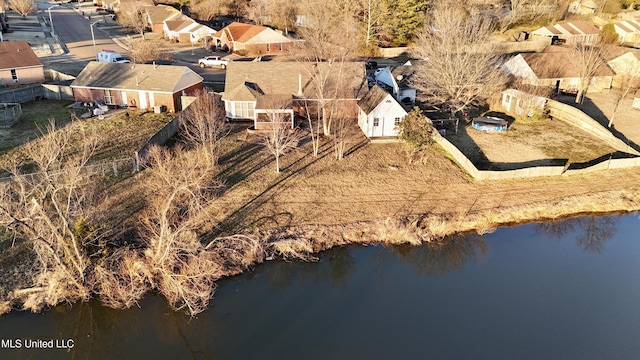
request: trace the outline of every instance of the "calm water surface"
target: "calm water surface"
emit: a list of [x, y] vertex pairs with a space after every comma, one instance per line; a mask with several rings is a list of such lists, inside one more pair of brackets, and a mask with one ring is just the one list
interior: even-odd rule
[[[459, 237], [440, 247], [408, 247], [356, 246], [331, 250], [321, 254], [319, 263], [270, 262], [259, 266], [254, 272], [220, 282], [210, 310], [193, 319], [171, 312], [161, 298], [147, 295], [138, 308], [120, 311], [104, 308], [95, 302], [59, 307], [42, 314], [14, 313], [0, 317], [1, 359], [73, 358], [78, 359], [191, 359], [398, 359], [417, 358], [452, 359], [639, 359], [640, 354], [640, 222], [637, 214], [623, 216], [591, 217], [501, 229], [490, 235]], [[25, 349], [26, 339], [74, 341], [71, 351]], [[8, 349], [8, 339], [24, 343], [21, 349]]]

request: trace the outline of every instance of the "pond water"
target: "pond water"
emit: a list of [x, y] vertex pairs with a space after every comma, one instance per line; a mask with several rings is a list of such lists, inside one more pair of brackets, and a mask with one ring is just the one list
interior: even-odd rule
[[[416, 358], [459, 359], [640, 359], [640, 243], [640, 221], [637, 214], [618, 216], [577, 218], [554, 223], [533, 224], [501, 229], [482, 237], [474, 235], [455, 238], [443, 245], [414, 247], [351, 246], [321, 253], [319, 263], [270, 262], [259, 266], [253, 272], [222, 281], [209, 310], [194, 318], [172, 312], [160, 297], [147, 295], [138, 308], [121, 311], [107, 309], [94, 302], [58, 307], [42, 314], [12, 313], [0, 318], [1, 359], [67, 358], [116, 359], [146, 358], [161, 359], [393, 359]], [[39, 346], [52, 345], [58, 349], [33, 349]]]

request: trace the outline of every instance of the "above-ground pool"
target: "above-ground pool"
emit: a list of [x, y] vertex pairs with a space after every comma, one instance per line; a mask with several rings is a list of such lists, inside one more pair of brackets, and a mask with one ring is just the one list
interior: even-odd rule
[[488, 132], [494, 132], [505, 131], [507, 130], [508, 122], [503, 119], [497, 117], [487, 116], [483, 116], [472, 119], [472, 127], [478, 130]]

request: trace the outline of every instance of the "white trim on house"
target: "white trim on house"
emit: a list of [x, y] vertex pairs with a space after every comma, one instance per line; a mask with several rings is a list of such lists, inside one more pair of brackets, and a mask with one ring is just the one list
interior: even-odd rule
[[377, 137], [394, 137], [398, 135], [395, 127], [398, 122], [402, 121], [407, 114], [406, 110], [388, 93], [387, 96], [372, 110], [367, 114], [360, 106], [358, 109], [358, 125], [366, 136], [370, 138]]

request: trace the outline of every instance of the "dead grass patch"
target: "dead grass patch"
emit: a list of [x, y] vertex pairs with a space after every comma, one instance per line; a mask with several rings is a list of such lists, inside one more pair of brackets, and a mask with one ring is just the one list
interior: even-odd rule
[[563, 165], [567, 159], [571, 162], [586, 162], [615, 151], [605, 143], [583, 131], [560, 121], [537, 119], [517, 120], [511, 124], [506, 132], [488, 133], [477, 130], [468, 125], [461, 127], [457, 135], [448, 135], [447, 139], [457, 147], [480, 169], [507, 170], [530, 166]]

